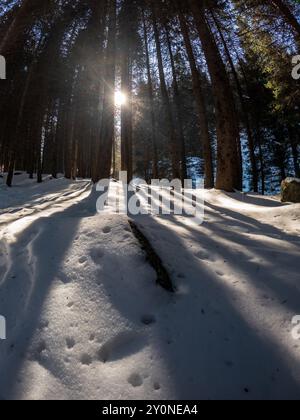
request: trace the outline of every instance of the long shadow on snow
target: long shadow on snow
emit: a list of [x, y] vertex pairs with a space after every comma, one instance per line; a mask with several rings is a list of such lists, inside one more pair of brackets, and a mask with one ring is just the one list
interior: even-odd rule
[[[5, 355], [0, 362], [0, 392], [6, 400], [20, 397], [15, 392], [19, 373], [25, 360], [25, 356], [34, 335], [39, 326], [42, 309], [55, 277], [61, 266], [67, 252], [71, 246], [76, 235], [78, 224], [83, 217], [95, 215], [95, 202], [91, 193], [87, 198], [69, 208], [63, 212], [56, 213], [49, 217], [39, 219], [32, 223], [17, 239], [16, 243], [11, 246], [11, 253], [14, 263], [3, 284], [0, 289], [0, 304], [1, 314], [6, 316], [8, 340], [0, 342], [1, 353]], [[20, 306], [20, 299], [27, 301], [24, 306]], [[64, 233], [59, 235], [60, 240], [58, 242], [56, 234], [60, 231]], [[23, 268], [21, 273], [20, 268], [17, 264], [22, 264]], [[20, 247], [24, 248], [24, 252], [20, 253]], [[26, 255], [30, 251], [31, 255]], [[58, 335], [63, 333], [58, 331]]]
[[[214, 249], [219, 256], [224, 260], [229, 260], [238, 271], [254, 284], [256, 289], [260, 289], [263, 295], [267, 290], [280, 305], [283, 301], [285, 306], [289, 307], [293, 315], [300, 313], [300, 289], [295, 280], [298, 275], [296, 268], [298, 264], [298, 256], [300, 253], [300, 238], [283, 232], [279, 229], [270, 225], [262, 223], [232, 210], [222, 209], [207, 202], [206, 206], [219, 213], [218, 216], [221, 222], [215, 223], [205, 223], [205, 228], [212, 232], [208, 235], [196, 229], [183, 225], [200, 245], [205, 241], [205, 245], [210, 249]], [[295, 279], [290, 279], [284, 272], [285, 267], [290, 271], [292, 262], [295, 269]], [[282, 249], [283, 244], [293, 245], [294, 251], [293, 256]], [[249, 234], [253, 234], [252, 239], [235, 229], [239, 227], [246, 230]], [[241, 245], [245, 251], [237, 254], [234, 249], [237, 244]], [[268, 243], [262, 239], [262, 234], [268, 238], [275, 239], [275, 243]], [[267, 271], [256, 261], [255, 258], [262, 260]], [[277, 269], [281, 269], [281, 275], [277, 273], [275, 267], [281, 264]], [[220, 245], [225, 238], [227, 242], [227, 246]], [[251, 273], [256, 272], [255, 276], [249, 276], [249, 272]], [[285, 299], [288, 294], [290, 298], [289, 302]], [[246, 254], [250, 252], [252, 254], [251, 258]], [[209, 209], [205, 211], [209, 215]], [[228, 243], [232, 242], [232, 248]], [[232, 219], [228, 221], [228, 216]]]
[[[271, 336], [260, 334], [259, 325], [253, 325], [245, 310], [242, 314], [237, 310], [231, 290], [204, 264], [191, 257], [191, 251], [174, 231], [166, 226], [156, 222], [154, 217], [150, 224], [163, 239], [161, 243], [157, 242], [153, 244], [164, 260], [172, 261], [173, 276], [185, 277], [182, 285], [188, 289], [187, 294], [197, 297], [194, 305], [185, 304], [185, 294], [179, 294], [176, 304], [178, 306], [176, 319], [169, 321], [172, 338], [167, 340], [166, 331], [160, 330], [159, 323], [153, 329], [160, 347], [160, 356], [167, 367], [175, 388], [176, 397], [180, 399], [200, 399], [204, 398], [239, 399], [243, 398], [272, 399], [298, 399], [300, 391], [300, 374], [298, 366], [298, 360], [285, 354]], [[244, 216], [230, 212], [237, 222], [249, 224], [259, 229], [265, 226]], [[149, 238], [146, 217], [135, 218]], [[205, 237], [210, 247], [217, 247], [218, 239], [219, 238]], [[233, 268], [239, 268], [239, 259], [234, 259], [234, 253], [226, 248], [235, 262]], [[241, 240], [241, 235], [230, 233], [230, 240], [237, 241]], [[299, 301], [296, 297], [291, 306], [300, 310]], [[195, 230], [193, 234], [201, 242], [201, 234]], [[271, 232], [282, 235], [282, 232], [270, 227]], [[218, 229], [218, 234], [225, 236], [229, 233]], [[283, 234], [285, 240], [291, 240], [292, 236]], [[222, 250], [216, 248], [216, 252], [223, 256]], [[179, 252], [181, 256], [180, 261], [175, 260]], [[294, 288], [283, 285], [295, 293]], [[178, 220], [173, 219], [174, 226], [178, 224]], [[186, 260], [186, 266], [182, 266], [182, 260]], [[270, 264], [275, 261], [270, 258]], [[194, 349], [200, 349], [199, 354]], [[261, 287], [258, 283], [254, 287]]]

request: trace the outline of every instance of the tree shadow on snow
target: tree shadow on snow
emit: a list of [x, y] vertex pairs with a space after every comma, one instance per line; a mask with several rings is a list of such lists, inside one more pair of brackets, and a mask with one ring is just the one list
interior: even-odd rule
[[[156, 399], [160, 399], [160, 388], [169, 398], [188, 399], [298, 399], [300, 391], [299, 363], [293, 355], [287, 354], [271, 333], [262, 330], [261, 325], [254, 322], [252, 315], [247, 313], [247, 308], [240, 309], [233, 290], [214, 269], [214, 258], [228, 263], [233, 272], [239, 272], [240, 280], [251, 283], [257, 293], [266, 295], [296, 313], [300, 313], [299, 289], [280, 273], [272, 272], [272, 278], [265, 278], [280, 256], [283, 264], [289, 264], [291, 257], [296, 261], [299, 244], [295, 237], [236, 212], [208, 204], [207, 215], [214, 218], [214, 222], [205, 222], [204, 229], [181, 224], [178, 218], [168, 216], [169, 225], [149, 216], [139, 216], [135, 219], [167, 266], [178, 289], [174, 297], [153, 284], [155, 277], [152, 269], [143, 263], [141, 254], [137, 255], [135, 267], [126, 267], [127, 260], [120, 255], [105, 253], [106, 264], [115, 264], [113, 278], [99, 279], [112, 305], [136, 332], [127, 332], [111, 338], [99, 349], [99, 363], [112, 363], [127, 357], [132, 357], [147, 345], [152, 346], [152, 358], [163, 367], [160, 372], [145, 371], [155, 384]], [[46, 219], [40, 219], [30, 225], [19, 237], [11, 252], [14, 263], [0, 289], [1, 312], [11, 314], [11, 307], [15, 307], [15, 313], [7, 320], [9, 333], [13, 338], [1, 344], [4, 356], [0, 363], [0, 393], [5, 399], [15, 398], [20, 374], [26, 353], [36, 332], [40, 326], [42, 310], [54, 280], [75, 237], [82, 217], [94, 216], [95, 201], [89, 197], [62, 213], [57, 213]], [[280, 246], [275, 243], [277, 238], [286, 243], [292, 243], [295, 248], [295, 256], [282, 256]], [[275, 240], [264, 253], [262, 247], [266, 242], [256, 240], [259, 234], [268, 235]], [[189, 237], [199, 244], [199, 249], [192, 250], [187, 241]], [[143, 301], [138, 302], [140, 294], [150, 295], [147, 308]], [[258, 272], [259, 258], [263, 260], [267, 271]], [[59, 380], [63, 382], [66, 371], [62, 362]], [[138, 246], [135, 240], [131, 245], [133, 254], [138, 253]], [[140, 371], [149, 369], [151, 361], [145, 366], [136, 366]], [[22, 293], [26, 306], [18, 306]], [[62, 229], [61, 241], [57, 243], [57, 232]], [[176, 233], [175, 228], [183, 228], [183, 236]], [[27, 264], [29, 251], [33, 267]], [[237, 244], [242, 246], [238, 252], [233, 246]], [[254, 236], [245, 238], [245, 231]], [[20, 244], [24, 249], [24, 256], [20, 251]], [[290, 299], [286, 303], [285, 292]], [[138, 334], [141, 329], [145, 336]]]
[[[16, 242], [10, 245], [10, 258], [12, 263], [0, 287], [0, 301], [1, 315], [6, 316], [7, 328], [7, 340], [0, 343], [1, 354], [0, 365], [0, 393], [6, 399], [12, 399], [21, 397], [16, 390], [25, 378], [20, 377], [23, 364], [26, 360], [28, 350], [31, 346], [34, 335], [39, 329], [43, 328], [41, 316], [45, 302], [55, 281], [59, 281], [57, 275], [60, 271], [67, 252], [71, 247], [77, 232], [79, 224], [83, 217], [88, 217], [95, 214], [95, 202], [92, 198], [93, 191], [90, 196], [82, 200], [79, 204], [75, 204], [64, 211], [60, 211], [48, 217], [39, 218], [17, 236]], [[40, 349], [36, 348], [37, 352], [43, 350], [43, 342]], [[61, 335], [63, 331], [57, 331], [57, 335]], [[61, 281], [65, 280], [62, 276]]]
[[[212, 215], [218, 210], [219, 223], [204, 223], [206, 231], [202, 232], [198, 227], [192, 228], [184, 224], [180, 227], [186, 230], [184, 237], [191, 237], [199, 243], [199, 250], [207, 250], [207, 255], [193, 255], [188, 245], [172, 228], [180, 226], [178, 219], [171, 216], [165, 219], [170, 223], [170, 228], [153, 217], [150, 222], [146, 215], [135, 219], [148, 238], [156, 238], [154, 245], [164, 261], [171, 261], [173, 269], [172, 277], [179, 284], [177, 317], [170, 319], [169, 332], [159, 329], [159, 323], [154, 328], [160, 347], [160, 355], [166, 366], [175, 389], [175, 395], [180, 399], [299, 399], [300, 381], [299, 361], [293, 354], [288, 354], [279, 341], [259, 322], [253, 321], [253, 314], [247, 314], [247, 307], [241, 311], [236, 301], [236, 295], [230, 285], [221, 279], [224, 274], [216, 271], [212, 254], [225, 263], [229, 264], [233, 272], [238, 273], [239, 280], [250, 283], [261, 297], [257, 304], [264, 306], [267, 298], [290, 309], [292, 316], [300, 312], [299, 288], [295, 287], [297, 272], [296, 267], [299, 250], [297, 237], [286, 234], [277, 229], [235, 212], [208, 204], [214, 211]], [[244, 237], [244, 229], [236, 233], [233, 227], [238, 227], [279, 238], [287, 243], [295, 242], [295, 255], [290, 257], [287, 253], [282, 261], [290, 269], [290, 263], [295, 263], [295, 278], [291, 280], [271, 270], [281, 251], [280, 247], [274, 251], [263, 252], [263, 243], [257, 243], [255, 236], [250, 240]], [[249, 244], [253, 245], [251, 258], [243, 253], [244, 248], [238, 252], [233, 248], [237, 243], [246, 248]], [[259, 263], [250, 261], [256, 257], [263, 259], [267, 267], [267, 272], [258, 273]], [[283, 324], [283, 330], [286, 334], [286, 340], [293, 340]], [[194, 305], [190, 305], [193, 295], [195, 298]], [[232, 218], [232, 229], [227, 218]], [[286, 321], [291, 330], [291, 319]], [[211, 259], [211, 266], [205, 263]]]

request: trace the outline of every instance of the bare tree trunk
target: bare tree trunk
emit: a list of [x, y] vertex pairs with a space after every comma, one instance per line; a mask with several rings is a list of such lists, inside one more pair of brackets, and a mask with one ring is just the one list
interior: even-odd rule
[[295, 172], [295, 176], [298, 178], [300, 178], [300, 171], [299, 158], [299, 154], [298, 147], [297, 143], [293, 142], [291, 144], [293, 159], [294, 166]]
[[203, 150], [204, 161], [205, 169], [204, 167], [205, 179], [205, 188], [209, 189], [214, 187], [214, 181], [212, 149], [212, 142], [210, 137], [208, 119], [200, 75], [197, 67], [193, 50], [185, 17], [182, 11], [182, 7], [181, 0], [178, 0], [178, 11], [181, 29], [185, 44], [186, 50], [188, 55], [192, 78], [193, 88], [199, 119], [200, 133]]
[[180, 159], [179, 144], [176, 134], [170, 101], [166, 83], [163, 65], [162, 53], [159, 32], [158, 28], [156, 7], [155, 0], [151, 0], [152, 20], [153, 25], [157, 56], [159, 72], [161, 93], [164, 104], [164, 106], [169, 134], [170, 142], [169, 144], [171, 157], [173, 177], [179, 179], [181, 178], [179, 159]]
[[12, 21], [4, 37], [0, 43], [0, 54], [4, 55], [9, 51], [21, 32], [24, 30], [24, 25], [30, 23], [30, 13], [32, 6], [34, 7], [32, 0], [23, 0], [20, 7], [16, 12], [16, 15]]
[[249, 118], [246, 105], [244, 99], [244, 93], [236, 70], [233, 61], [226, 41], [223, 34], [218, 20], [211, 9], [211, 14], [218, 30], [220, 36], [228, 59], [236, 85], [239, 98], [244, 119], [248, 140], [248, 147], [250, 159], [252, 176], [252, 180], [253, 188], [254, 192], [258, 192], [258, 172], [255, 153], [255, 145], [253, 135]]
[[261, 127], [257, 126], [257, 141], [259, 152], [260, 167], [261, 181], [261, 191], [262, 195], [264, 195], [266, 190], [265, 185], [266, 176], [265, 171], [265, 165], [264, 156], [261, 138], [260, 128]]
[[215, 101], [217, 124], [218, 152], [217, 167], [217, 175], [216, 188], [228, 191], [232, 191], [240, 186], [239, 174], [237, 144], [236, 117], [234, 111], [234, 101], [226, 69], [215, 41], [206, 21], [204, 5], [196, 0], [189, 0], [190, 5], [194, 16], [196, 25], [200, 38], [212, 81], [213, 90]]
[[174, 100], [175, 102], [177, 122], [178, 132], [180, 142], [181, 150], [180, 149], [181, 155], [181, 179], [183, 186], [185, 181], [187, 178], [187, 170], [186, 153], [185, 140], [183, 128], [182, 113], [182, 109], [179, 88], [177, 77], [176, 70], [172, 48], [169, 31], [168, 24], [166, 19], [164, 23], [165, 28], [167, 44], [171, 63], [173, 82]]
[[152, 131], [151, 129], [152, 145], [152, 175], [154, 179], [158, 179], [159, 176], [158, 163], [157, 138], [156, 129], [155, 115], [154, 110], [154, 105], [153, 86], [151, 72], [149, 51], [148, 36], [146, 23], [144, 10], [142, 10], [143, 29], [144, 33], [144, 41], [146, 54], [147, 76], [148, 89], [150, 106], [151, 120], [151, 125]]
[[129, 55], [130, 55], [129, 49], [125, 49], [122, 54], [121, 65], [121, 89], [123, 94], [125, 94], [127, 99], [125, 104], [122, 105], [121, 110], [121, 170], [127, 172], [128, 181], [131, 181], [133, 176], [132, 153], [132, 111], [131, 100], [132, 96], [131, 87], [131, 73], [130, 68], [131, 64]]
[[95, 49], [97, 66], [91, 68], [94, 73], [96, 67], [96, 71], [99, 72], [96, 83], [94, 79], [92, 79], [95, 84], [95, 93], [92, 117], [91, 138], [91, 145], [89, 153], [90, 159], [91, 160], [90, 175], [93, 180], [97, 180], [98, 162], [98, 158], [100, 151], [100, 145], [101, 123], [102, 119], [99, 111], [101, 108], [102, 94], [104, 91], [104, 86], [105, 82], [102, 76], [105, 71], [105, 59], [104, 55], [105, 49], [104, 45], [105, 41], [107, 25], [108, 0], [100, 0], [94, 3], [94, 14], [92, 21], [93, 30], [91, 34], [91, 38], [96, 45]]
[[20, 104], [18, 114], [17, 122], [15, 131], [10, 151], [10, 155], [8, 173], [6, 183], [9, 188], [10, 186], [11, 188], [14, 174], [17, 151], [18, 137], [23, 117], [23, 114], [28, 91], [34, 72], [36, 62], [34, 60], [29, 70], [24, 87]]
[[289, 141], [291, 146], [293, 162], [294, 166], [295, 176], [298, 178], [300, 178], [300, 171], [299, 156], [299, 152], [298, 147], [300, 143], [299, 140], [299, 136], [296, 130], [291, 128], [289, 130]]
[[111, 174], [112, 162], [112, 153], [114, 138], [115, 105], [114, 101], [115, 87], [116, 59], [116, 12], [117, 7], [116, 0], [110, 0], [109, 5], [109, 19], [108, 40], [106, 52], [106, 57], [104, 81], [104, 93], [103, 114], [101, 131], [100, 136], [100, 145], [98, 154], [97, 165], [94, 181], [95, 182], [102, 178], [109, 178]]

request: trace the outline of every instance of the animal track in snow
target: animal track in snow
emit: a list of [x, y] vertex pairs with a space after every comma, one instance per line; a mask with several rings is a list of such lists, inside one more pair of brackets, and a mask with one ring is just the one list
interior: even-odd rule
[[79, 263], [81, 264], [83, 264], [87, 261], [87, 257], [85, 256], [83, 256], [79, 258]]
[[143, 385], [143, 381], [142, 377], [138, 374], [134, 373], [135, 374], [130, 375], [128, 379], [128, 383], [132, 385], [134, 387], [139, 387]]
[[92, 364], [92, 358], [88, 353], [87, 355], [86, 353], [82, 355], [80, 359], [81, 364], [85, 366], [88, 366]]
[[44, 330], [48, 328], [49, 326], [49, 321], [47, 320], [42, 320], [40, 323], [39, 328], [40, 330]]
[[146, 345], [145, 338], [132, 331], [126, 331], [119, 334], [108, 341], [101, 347], [97, 354], [98, 359], [103, 363], [111, 362], [123, 359], [137, 353], [139, 351]]
[[39, 360], [45, 356], [46, 354], [47, 349], [46, 342], [43, 340], [42, 340], [38, 342], [34, 346], [32, 350], [31, 355], [33, 360]]
[[73, 338], [69, 337], [67, 337], [66, 340], [66, 344], [68, 349], [70, 350], [74, 348], [76, 344], [75, 340]]
[[224, 273], [220, 271], [216, 271], [216, 274], [221, 277], [224, 277], [226, 275]]
[[72, 282], [72, 279], [71, 279], [66, 275], [64, 273], [60, 273], [59, 277], [55, 277], [55, 282], [60, 283], [63, 285], [67, 285], [67, 284]]
[[94, 262], [97, 263], [104, 257], [105, 253], [101, 248], [94, 248], [96, 249], [92, 249], [90, 252], [91, 257]]
[[111, 231], [111, 227], [107, 226], [105, 226], [102, 230], [103, 233], [105, 234], [109, 234]]
[[154, 315], [148, 314], [142, 316], [141, 321], [144, 325], [148, 326], [156, 323], [156, 319]]
[[208, 252], [207, 254], [205, 251], [200, 251], [195, 254], [195, 255], [198, 259], [203, 260], [208, 260], [209, 258]]
[[153, 387], [155, 391], [159, 391], [161, 388], [160, 384], [157, 382], [156, 381], [153, 385]]
[[42, 353], [47, 350], [46, 344], [45, 341], [42, 341], [38, 344], [37, 349], [37, 353], [41, 354]]

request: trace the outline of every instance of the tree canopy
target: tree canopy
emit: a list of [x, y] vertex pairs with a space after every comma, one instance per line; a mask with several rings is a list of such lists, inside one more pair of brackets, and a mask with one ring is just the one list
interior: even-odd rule
[[[286, 176], [300, 176], [299, 151], [299, 108], [300, 98], [299, 81], [292, 78], [293, 60], [300, 48], [300, 5], [290, 0], [205, 0], [66, 0], [1, 0], [0, 5], [0, 54], [5, 57], [7, 78], [0, 81], [0, 169], [8, 173], [7, 184], [11, 187], [15, 169], [25, 170], [41, 182], [43, 173], [63, 174], [68, 178], [92, 178], [94, 182], [114, 175], [121, 170], [127, 170], [130, 179], [138, 175], [148, 180], [152, 178], [180, 178], [204, 176], [206, 188], [215, 187], [229, 191], [245, 188], [264, 193], [275, 191]], [[115, 101], [115, 92], [121, 93], [123, 100]]]

